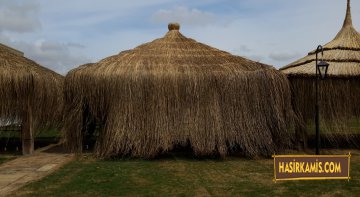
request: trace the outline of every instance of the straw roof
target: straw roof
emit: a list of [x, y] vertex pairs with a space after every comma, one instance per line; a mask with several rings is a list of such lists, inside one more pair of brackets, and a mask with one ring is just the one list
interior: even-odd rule
[[[320, 119], [322, 132], [327, 134], [323, 136], [333, 145], [338, 146], [344, 144], [340, 136], [352, 145], [359, 146], [359, 141], [352, 132], [351, 125], [358, 123], [360, 115], [360, 107], [359, 103], [360, 97], [360, 34], [353, 28], [351, 15], [350, 0], [348, 0], [345, 20], [341, 29], [332, 41], [323, 46], [324, 51], [324, 55], [318, 54], [319, 60], [323, 60], [329, 63], [328, 73], [329, 77], [325, 80], [321, 80], [319, 84], [319, 91]], [[284, 73], [288, 76], [292, 91], [292, 101], [294, 109], [307, 125], [313, 124], [315, 111], [314, 106], [316, 96], [315, 91], [316, 80], [315, 73], [315, 51], [311, 51], [307, 56], [296, 61], [280, 69]], [[300, 132], [306, 132], [306, 128], [300, 128], [296, 129]]]
[[[336, 36], [332, 41], [323, 46], [324, 51], [324, 55], [322, 58], [320, 53], [319, 57], [330, 64], [328, 72], [329, 76], [336, 77], [356, 77], [360, 76], [360, 35], [357, 31], [353, 26], [352, 21], [350, 4], [350, 0], [348, 0], [347, 4], [347, 8], [346, 15], [343, 25], [341, 29]], [[315, 51], [311, 51], [307, 56], [296, 61], [280, 69], [284, 73], [293, 76], [293, 75], [308, 76], [315, 76]]]
[[20, 51], [5, 45], [1, 43], [0, 44], [0, 48], [2, 48], [2, 50], [6, 50], [15, 54], [22, 56], [24, 55], [24, 53]]
[[1, 44], [0, 47], [0, 118], [7, 121], [16, 122], [23, 119], [29, 108], [31, 108], [32, 114], [32, 121], [36, 124], [32, 126], [47, 126], [53, 123], [59, 123], [59, 117], [61, 117], [61, 111], [63, 81], [63, 76], [56, 73], [35, 63], [35, 62], [24, 57], [22, 52], [11, 48]]
[[96, 63], [84, 65], [69, 72], [65, 80], [65, 101], [66, 105], [65, 138], [68, 147], [75, 152], [82, 152], [82, 139], [84, 135], [83, 122], [85, 118], [84, 109], [93, 117], [102, 128], [96, 141], [95, 153], [101, 158], [122, 155], [150, 158], [170, 150], [177, 145], [190, 145], [194, 151], [196, 155], [206, 155], [217, 154], [224, 156], [230, 151], [236, 149], [251, 157], [258, 155], [270, 155], [289, 144], [290, 134], [287, 129], [293, 121], [293, 114], [290, 108], [290, 89], [286, 77], [272, 67], [240, 57], [231, 54], [211, 47], [184, 36], [179, 32], [180, 26], [176, 24], [169, 24], [169, 30], [164, 37], [104, 59]]

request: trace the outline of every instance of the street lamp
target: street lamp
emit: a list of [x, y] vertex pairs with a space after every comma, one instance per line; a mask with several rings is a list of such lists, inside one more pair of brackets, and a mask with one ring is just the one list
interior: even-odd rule
[[319, 102], [318, 100], [319, 78], [323, 80], [324, 79], [327, 77], [327, 73], [329, 65], [327, 62], [323, 61], [320, 61], [318, 64], [318, 52], [321, 51], [321, 55], [323, 56], [323, 47], [320, 45], [319, 45], [316, 50], [316, 60], [315, 64], [316, 68], [316, 93], [315, 116], [316, 135], [316, 155], [319, 155], [320, 153], [319, 148], [320, 150], [320, 138], [319, 119]]
[[327, 76], [327, 72], [329, 64], [328, 63], [324, 61], [320, 61], [317, 65], [318, 71], [320, 75], [321, 79], [325, 79]]

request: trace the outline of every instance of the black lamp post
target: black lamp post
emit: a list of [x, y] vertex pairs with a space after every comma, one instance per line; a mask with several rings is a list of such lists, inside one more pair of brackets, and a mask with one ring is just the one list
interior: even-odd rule
[[323, 61], [320, 61], [318, 64], [318, 52], [321, 51], [321, 55], [323, 56], [323, 49], [321, 45], [319, 45], [316, 50], [316, 60], [315, 64], [316, 68], [316, 93], [315, 116], [316, 135], [316, 155], [319, 155], [320, 153], [320, 138], [319, 119], [319, 102], [318, 100], [319, 78], [323, 80], [324, 79], [327, 77], [327, 72], [329, 64], [327, 62]]

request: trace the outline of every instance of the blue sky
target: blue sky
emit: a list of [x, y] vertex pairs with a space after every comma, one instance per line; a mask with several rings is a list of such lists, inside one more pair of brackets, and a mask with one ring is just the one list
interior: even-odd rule
[[[121, 1], [117, 0], [74, 0], [70, 1], [58, 0], [0, 0], [0, 42], [23, 51], [27, 57], [36, 61], [40, 64], [65, 75], [69, 70], [85, 63], [96, 61], [161, 37], [167, 32], [167, 23], [175, 21], [181, 24], [181, 32], [186, 36], [220, 49], [257, 61], [272, 65], [278, 68], [304, 56], [319, 44], [325, 44], [335, 37], [342, 25], [346, 9], [346, 0], [231, 0], [146, 0]], [[360, 30], [360, 0], [351, 0], [353, 23], [356, 29]]]

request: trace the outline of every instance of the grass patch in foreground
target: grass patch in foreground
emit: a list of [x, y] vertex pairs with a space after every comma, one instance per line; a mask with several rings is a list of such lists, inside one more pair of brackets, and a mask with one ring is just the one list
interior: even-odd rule
[[[145, 160], [128, 160], [102, 161], [89, 157], [78, 159], [65, 166], [55, 173], [37, 182], [31, 183], [12, 195], [13, 196], [205, 196], [209, 195], [218, 196], [299, 196], [360, 196], [360, 151], [351, 151], [353, 155], [351, 159], [351, 173], [352, 181], [340, 180], [300, 181], [279, 182], [275, 183], [272, 181], [273, 175], [273, 160], [269, 159], [251, 160], [231, 157], [224, 160], [199, 160], [175, 156], [170, 158], [149, 161]], [[349, 151], [340, 151], [341, 155]]]
[[[50, 128], [51, 129], [45, 128], [46, 129], [42, 128], [36, 132], [34, 137], [37, 138], [59, 138], [61, 134], [59, 130], [58, 129]], [[14, 130], [1, 130], [0, 128], [0, 138], [21, 138], [21, 129], [16, 127], [12, 129]]]
[[0, 166], [1, 164], [16, 158], [16, 156], [10, 156], [4, 155], [0, 155]]

